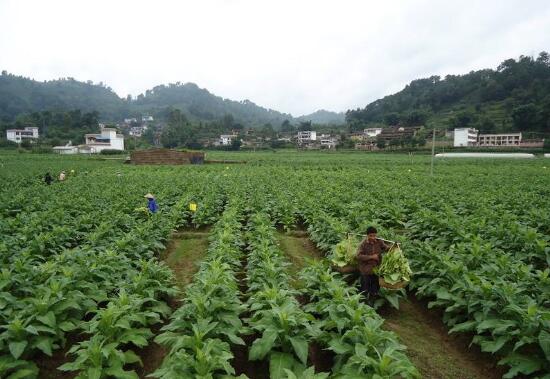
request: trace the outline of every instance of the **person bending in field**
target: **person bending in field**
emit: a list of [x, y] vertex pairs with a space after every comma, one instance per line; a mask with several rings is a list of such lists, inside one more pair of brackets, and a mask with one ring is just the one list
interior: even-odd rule
[[158, 209], [158, 206], [154, 197], [152, 194], [149, 193], [144, 196], [144, 197], [148, 199], [148, 208], [151, 213], [156, 213]]
[[47, 185], [51, 185], [51, 184], [53, 181], [53, 179], [50, 173], [48, 172], [47, 172], [44, 177], [44, 181]]
[[358, 248], [357, 257], [360, 273], [360, 278], [361, 290], [371, 305], [377, 296], [380, 288], [379, 283], [379, 279], [377, 275], [373, 273], [374, 268], [380, 264], [382, 259], [382, 253], [389, 250], [389, 246], [385, 244], [382, 240], [377, 238], [377, 229], [371, 226], [367, 230], [367, 236], [361, 243]]

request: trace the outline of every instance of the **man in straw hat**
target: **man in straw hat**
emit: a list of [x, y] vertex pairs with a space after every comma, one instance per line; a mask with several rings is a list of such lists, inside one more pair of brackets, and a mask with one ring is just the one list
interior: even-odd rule
[[151, 213], [156, 213], [158, 209], [158, 206], [153, 195], [149, 193], [144, 196], [144, 197], [148, 199], [148, 208]]

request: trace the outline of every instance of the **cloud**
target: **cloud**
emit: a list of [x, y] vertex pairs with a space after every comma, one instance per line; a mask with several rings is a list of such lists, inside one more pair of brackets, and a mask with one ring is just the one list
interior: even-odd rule
[[416, 1], [396, 0], [389, 2], [352, 0], [336, 1], [312, 0], [290, 1], [216, 0], [190, 1], [134, 1], [0, 0], [0, 69], [41, 80], [66, 77], [107, 83], [122, 97], [129, 93], [135, 96], [156, 85], [171, 82], [194, 82], [218, 95], [236, 100], [249, 99], [261, 105], [296, 115], [308, 113], [321, 108], [338, 111], [364, 106], [371, 101], [399, 90], [412, 79], [433, 75], [458, 74], [481, 68], [495, 67], [504, 59], [521, 55], [533, 55], [550, 48], [550, 4], [546, 1]]

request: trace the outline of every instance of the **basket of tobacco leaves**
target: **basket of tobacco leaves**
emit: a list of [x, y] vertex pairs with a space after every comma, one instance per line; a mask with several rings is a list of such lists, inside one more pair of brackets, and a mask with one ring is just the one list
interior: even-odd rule
[[385, 288], [395, 290], [403, 288], [407, 286], [410, 280], [412, 273], [408, 261], [398, 243], [393, 243], [387, 253], [383, 254], [382, 263], [374, 269], [374, 273], [379, 276], [379, 286]]

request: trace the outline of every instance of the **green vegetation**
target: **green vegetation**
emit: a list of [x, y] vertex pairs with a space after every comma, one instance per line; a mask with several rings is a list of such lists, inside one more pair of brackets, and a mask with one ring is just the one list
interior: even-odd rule
[[546, 134], [550, 133], [550, 59], [548, 53], [542, 51], [537, 58], [522, 56], [517, 60], [508, 59], [501, 63], [496, 70], [487, 69], [471, 72], [462, 76], [448, 75], [443, 78], [436, 76], [414, 80], [401, 91], [370, 103], [363, 109], [351, 110], [346, 113], [346, 119], [353, 129], [358, 130], [373, 123], [383, 123], [387, 125], [395, 125], [412, 126], [425, 124], [430, 127], [440, 128], [475, 127], [484, 132], [530, 131]]
[[381, 277], [388, 283], [393, 285], [402, 282], [409, 282], [412, 275], [412, 272], [407, 259], [403, 253], [400, 247], [396, 245], [392, 247], [388, 253], [384, 254], [381, 265], [375, 268], [374, 272]]
[[268, 124], [278, 127], [286, 120], [297, 122], [306, 120], [326, 124], [333, 123], [342, 124], [344, 120], [343, 114], [325, 111], [319, 111], [295, 120], [291, 115], [258, 106], [250, 100], [234, 101], [217, 96], [193, 83], [175, 83], [157, 86], [136, 97], [120, 98], [113, 90], [102, 83], [82, 82], [69, 78], [41, 82], [4, 72], [0, 76], [0, 122], [14, 122], [18, 116], [43, 112], [60, 113], [78, 110], [83, 113], [98, 112], [101, 121], [116, 122], [131, 116], [140, 118], [142, 114], [152, 115], [156, 119], [165, 120], [174, 109], [178, 109], [193, 123], [207, 123], [223, 120], [226, 115], [230, 115], [238, 125], [258, 127]]
[[[254, 378], [324, 378], [419, 377], [418, 355], [434, 352], [422, 341], [406, 350], [413, 341], [400, 338], [384, 326], [384, 317], [368, 306], [349, 279], [331, 269], [329, 259], [312, 260], [297, 273], [279, 240], [281, 230], [305, 229], [321, 253], [328, 254], [350, 233], [364, 234], [368, 226], [376, 226], [382, 238], [401, 242], [413, 270], [408, 289], [440, 310], [449, 332], [472, 336], [472, 343], [494, 357], [509, 377], [542, 376], [550, 370], [548, 351], [550, 286], [548, 265], [550, 261], [550, 180], [544, 159], [522, 161], [488, 160], [437, 161], [432, 178], [429, 157], [382, 154], [281, 152], [245, 153], [215, 152], [214, 158], [249, 161], [244, 165], [134, 166], [91, 158], [1, 153], [0, 266], [0, 377], [37, 377], [49, 363], [83, 378], [139, 377], [140, 365], [150, 358], [143, 351], [155, 341], [167, 348], [162, 366], [150, 368], [155, 377]], [[163, 253], [174, 230], [209, 227], [207, 252], [203, 236], [195, 247], [182, 242], [177, 249]], [[152, 215], [142, 211], [147, 191], [155, 195], [161, 211]], [[405, 291], [385, 291], [375, 307], [386, 301], [397, 308]], [[198, 270], [183, 291], [177, 289], [178, 266], [190, 266], [181, 281], [186, 282], [199, 261]], [[62, 170], [69, 172], [66, 182], [42, 183], [46, 170], [55, 175]], [[412, 323], [405, 318], [393, 331]], [[189, 211], [190, 202], [198, 204], [196, 212]], [[444, 370], [439, 362], [429, 370]], [[432, 377], [449, 377], [450, 370]]]

